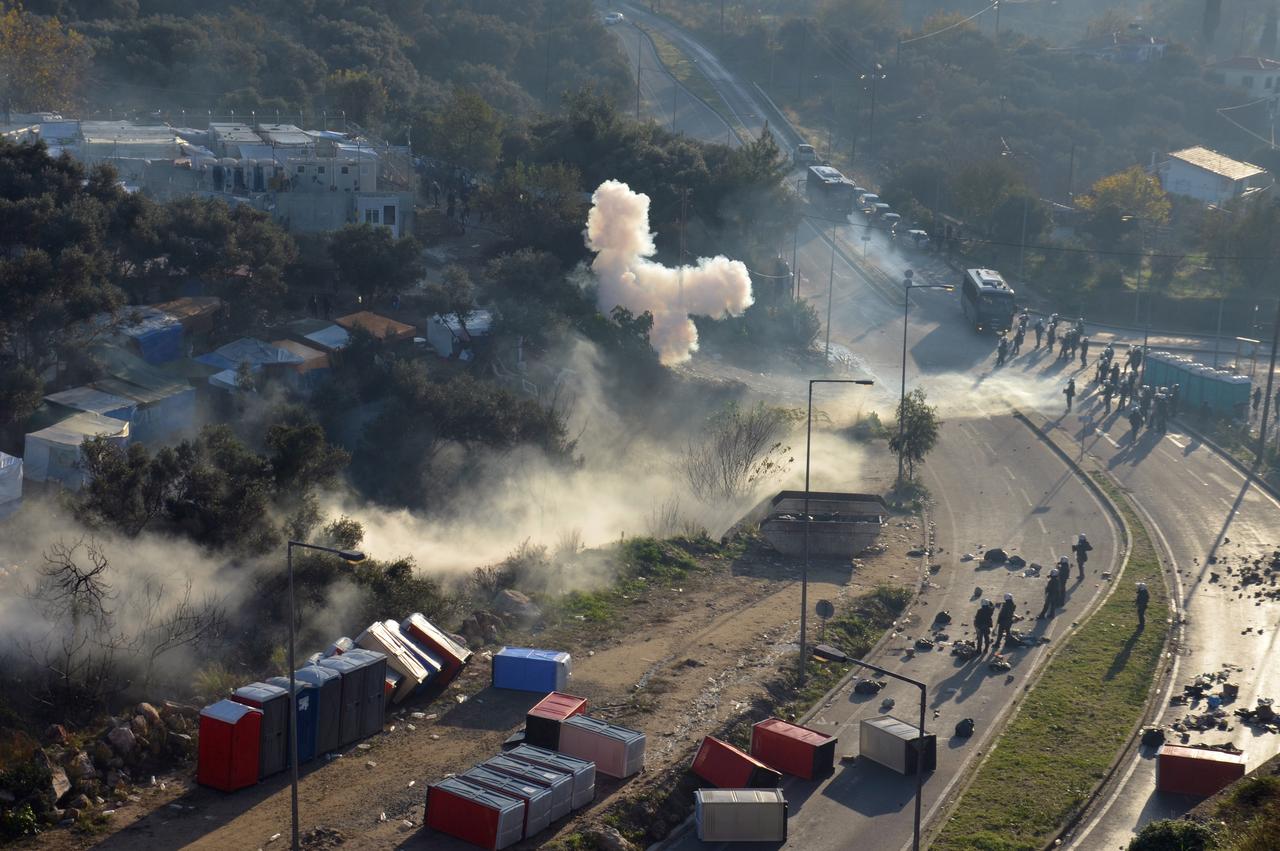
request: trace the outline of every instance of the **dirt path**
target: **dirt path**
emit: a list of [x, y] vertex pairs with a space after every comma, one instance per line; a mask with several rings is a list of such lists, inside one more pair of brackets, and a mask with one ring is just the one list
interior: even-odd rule
[[[703, 557], [700, 568], [670, 589], [654, 588], [620, 611], [617, 624], [580, 632], [570, 690], [591, 700], [592, 713], [647, 732], [646, 772], [624, 784], [602, 779], [594, 805], [522, 846], [532, 848], [575, 831], [623, 793], [641, 792], [662, 770], [687, 759], [701, 737], [765, 696], [765, 683], [777, 676], [780, 660], [793, 658], [799, 613], [798, 565], [755, 541], [740, 558]], [[327, 834], [312, 837], [307, 847], [329, 847], [333, 830], [343, 839], [342, 848], [458, 848], [467, 847], [422, 827], [427, 783], [463, 770], [499, 752], [503, 740], [519, 728], [536, 695], [489, 689], [490, 664], [482, 653], [456, 683], [433, 702], [396, 709], [382, 733], [330, 760], [306, 766], [299, 788], [303, 833], [322, 825]], [[32, 844], [51, 849], [99, 848], [144, 851], [182, 847], [212, 849], [287, 847], [289, 824], [289, 775], [278, 775], [254, 788], [230, 796], [193, 786], [189, 772], [161, 779], [116, 810], [102, 836], [54, 830]], [[850, 564], [814, 565], [810, 573], [810, 603], [825, 597], [837, 603], [883, 582], [909, 582], [912, 575], [905, 552], [920, 543], [920, 529], [912, 522], [895, 521], [881, 537], [887, 551]], [[538, 642], [537, 636], [510, 636], [511, 641]]]

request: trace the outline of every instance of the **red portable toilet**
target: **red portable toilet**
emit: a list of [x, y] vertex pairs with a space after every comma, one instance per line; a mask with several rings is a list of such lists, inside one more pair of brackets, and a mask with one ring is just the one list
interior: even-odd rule
[[258, 782], [260, 738], [263, 713], [258, 709], [233, 701], [224, 699], [203, 709], [199, 716], [199, 738], [197, 780], [199, 784], [228, 792], [254, 785]]
[[263, 714], [260, 732], [259, 777], [264, 778], [284, 770], [288, 765], [291, 703], [288, 690], [267, 683], [255, 682], [235, 690], [231, 699], [235, 701], [261, 710]]
[[752, 728], [751, 755], [778, 771], [806, 779], [812, 779], [833, 770], [836, 738], [802, 726], [789, 723], [777, 718], [770, 718], [756, 723]]
[[775, 788], [781, 785], [781, 774], [740, 749], [708, 735], [703, 741], [692, 763], [691, 770], [697, 776], [717, 787], [728, 789], [753, 788]]
[[552, 750], [558, 750], [559, 744], [561, 722], [572, 716], [586, 713], [587, 699], [553, 691], [532, 707], [527, 714], [524, 741], [528, 744]]

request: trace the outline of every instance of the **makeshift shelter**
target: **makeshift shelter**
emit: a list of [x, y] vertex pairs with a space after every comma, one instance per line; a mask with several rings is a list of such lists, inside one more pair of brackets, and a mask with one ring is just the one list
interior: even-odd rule
[[299, 384], [305, 387], [311, 387], [323, 380], [327, 375], [331, 364], [327, 353], [318, 349], [290, 339], [273, 340], [272, 345], [297, 355], [302, 358], [302, 362], [290, 368], [291, 373], [296, 376]]
[[120, 446], [127, 445], [130, 435], [130, 423], [113, 418], [86, 412], [73, 415], [52, 425], [26, 435], [24, 445], [24, 477], [35, 482], [55, 482], [74, 490], [84, 484], [84, 474], [81, 468], [81, 445], [87, 439], [101, 436]]
[[131, 422], [136, 410], [136, 403], [124, 397], [90, 386], [81, 386], [46, 395], [45, 400], [59, 409], [64, 409], [67, 413], [87, 412]]
[[190, 384], [168, 378], [162, 374], [149, 375], [134, 373], [134, 381], [112, 377], [93, 382], [90, 387], [129, 400], [135, 407], [131, 420], [131, 439], [149, 443], [169, 443], [196, 428], [196, 391]]
[[129, 340], [147, 362], [155, 364], [174, 360], [183, 356], [183, 326], [177, 319], [154, 307], [131, 307], [122, 311], [118, 332]]
[[196, 361], [225, 370], [235, 371], [247, 363], [251, 369], [282, 370], [302, 363], [303, 359], [296, 354], [260, 340], [245, 337], [226, 344], [213, 351], [195, 358]]
[[21, 506], [22, 496], [23, 459], [0, 452], [0, 521], [14, 513]]
[[440, 356], [447, 358], [451, 357], [468, 347], [478, 338], [486, 336], [490, 333], [493, 321], [491, 312], [484, 310], [476, 310], [469, 313], [465, 321], [460, 321], [456, 314], [434, 315], [428, 321], [424, 331], [427, 342]]
[[359, 328], [369, 333], [376, 339], [385, 343], [389, 343], [412, 339], [414, 332], [413, 326], [380, 315], [369, 311], [361, 311], [336, 319], [336, 324], [349, 331]]
[[162, 311], [179, 322], [182, 326], [185, 333], [190, 336], [200, 336], [210, 333], [215, 327], [224, 309], [223, 299], [212, 296], [187, 296], [154, 305], [155, 309]]

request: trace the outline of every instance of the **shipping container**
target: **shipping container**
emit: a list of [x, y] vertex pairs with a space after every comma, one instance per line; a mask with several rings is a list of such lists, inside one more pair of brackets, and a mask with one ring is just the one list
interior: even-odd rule
[[478, 766], [459, 775], [460, 778], [504, 795], [522, 800], [525, 804], [523, 832], [524, 838], [530, 838], [538, 834], [550, 824], [552, 795], [550, 789], [539, 785], [526, 782], [482, 766]]
[[525, 805], [522, 800], [504, 795], [455, 777], [449, 778], [429, 786], [426, 801], [426, 823], [428, 827], [467, 842], [492, 851], [510, 846], [522, 839]]
[[228, 793], [256, 784], [259, 778], [262, 711], [231, 700], [221, 700], [201, 710], [199, 717], [199, 733], [197, 779], [199, 783]]
[[288, 742], [290, 703], [287, 689], [260, 682], [256, 682], [234, 690], [231, 700], [262, 710], [263, 716], [260, 729], [259, 778], [264, 778], [282, 771], [288, 766]]
[[695, 791], [695, 822], [698, 839], [705, 842], [785, 842], [787, 835], [787, 803], [780, 789], [753, 789], [701, 789]]
[[553, 691], [528, 711], [526, 719], [525, 743], [555, 751], [558, 747], [561, 723], [569, 716], [586, 713], [587, 699]]
[[342, 678], [340, 672], [317, 665], [309, 665], [298, 669], [295, 673], [295, 679], [311, 683], [317, 690], [317, 727], [315, 751], [316, 756], [320, 756], [340, 747], [340, 741], [342, 706]]
[[561, 726], [559, 752], [594, 762], [598, 772], [619, 779], [628, 777], [643, 769], [646, 739], [644, 733], [609, 723], [584, 715], [575, 715], [565, 720]]
[[419, 613], [412, 613], [401, 623], [402, 631], [417, 641], [440, 660], [442, 664], [442, 671], [438, 682], [439, 686], [445, 686], [455, 678], [470, 659], [471, 651], [438, 628]]
[[1246, 773], [1246, 758], [1244, 754], [1233, 754], [1207, 749], [1165, 744], [1157, 751], [1156, 766], [1156, 790], [1162, 792], [1207, 797], [1213, 795]]
[[[316, 685], [297, 678], [295, 673], [295, 706], [294, 721], [297, 725], [297, 751], [299, 764], [305, 764], [318, 756], [317, 743], [319, 708], [319, 690]], [[289, 691], [289, 679], [285, 677], [274, 677], [267, 680], [267, 683]]]
[[823, 733], [773, 718], [757, 722], [752, 729], [750, 754], [777, 771], [806, 779], [812, 779], [830, 772], [833, 768], [836, 739]]
[[691, 770], [696, 776], [722, 789], [756, 788], [773, 789], [781, 784], [781, 774], [740, 749], [708, 735], [703, 741], [692, 763]]
[[596, 768], [593, 762], [526, 744], [521, 744], [507, 752], [504, 756], [534, 765], [569, 774], [573, 779], [573, 791], [572, 808], [576, 810], [594, 801]]
[[[904, 775], [913, 775], [916, 771], [920, 736], [918, 727], [890, 716], [882, 716], [875, 718], [862, 720], [860, 726], [860, 755]], [[923, 767], [925, 771], [933, 771], [936, 767], [936, 735], [926, 733], [923, 739]]]
[[[392, 699], [393, 703], [400, 703], [428, 679], [428, 672], [414, 655], [381, 622], [374, 622], [356, 638], [355, 643], [359, 648], [382, 653], [386, 656], [387, 666], [403, 676]], [[381, 691], [386, 677], [380, 677], [379, 687]]]
[[376, 734], [382, 731], [385, 719], [385, 680], [388, 667], [388, 658], [379, 652], [362, 648], [356, 648], [347, 652], [344, 657], [356, 662], [364, 672], [364, 697], [361, 707], [361, 738]]
[[500, 755], [486, 761], [482, 766], [525, 782], [543, 786], [551, 791], [551, 820], [554, 821], [570, 813], [573, 807], [573, 777], [568, 773], [523, 762], [504, 755]]
[[415, 693], [422, 693], [430, 686], [435, 685], [439, 680], [444, 665], [437, 656], [404, 631], [396, 621], [389, 619], [383, 622], [388, 631], [408, 650], [427, 671], [427, 678], [415, 689]]
[[542, 693], [561, 691], [566, 687], [571, 667], [571, 658], [568, 652], [526, 648], [504, 647], [492, 659], [492, 683], [494, 687]]
[[339, 721], [338, 748], [344, 747], [356, 741], [362, 737], [363, 722], [362, 709], [365, 697], [365, 670], [353, 660], [344, 658], [345, 655], [322, 659], [318, 666], [337, 672], [341, 677], [341, 699]]

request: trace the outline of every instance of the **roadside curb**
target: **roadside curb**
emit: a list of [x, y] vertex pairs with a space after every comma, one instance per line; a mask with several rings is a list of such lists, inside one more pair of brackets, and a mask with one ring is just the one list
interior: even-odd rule
[[643, 35], [653, 51], [656, 60], [662, 71], [682, 93], [701, 104], [724, 123], [726, 129], [741, 141], [738, 131], [729, 120], [717, 109], [702, 97], [691, 90], [678, 78], [662, 59], [655, 43], [648, 29], [633, 21], [632, 26]]
[[[1074, 813], [1061, 825], [1053, 838], [1042, 846], [1043, 851], [1059, 848], [1068, 841], [1068, 837], [1090, 811], [1122, 765], [1126, 763], [1139, 743], [1138, 734], [1162, 709], [1158, 699], [1174, 668], [1173, 650], [1181, 639], [1181, 608], [1169, 581], [1169, 572], [1175, 568], [1170, 553], [1163, 552], [1160, 539], [1146, 528], [1145, 513], [1126, 495], [1126, 499], [1140, 522], [1162, 567], [1161, 573], [1165, 586], [1166, 595], [1172, 606], [1173, 624], [1166, 632], [1161, 653], [1163, 658], [1158, 675], [1153, 679], [1143, 711], [1131, 730], [1126, 743]], [[1073, 460], [1050, 435], [1027, 416], [1016, 410], [1012, 414], [1029, 428], [1057, 454], [1085, 478], [1091, 491], [1098, 495], [1124, 531], [1126, 538], [1125, 568], [1132, 552], [1132, 530], [1114, 502], [1079, 463]], [[1122, 568], [1111, 582], [1111, 587], [1089, 616], [1090, 621], [1098, 609], [1116, 592], [1124, 572]], [[1098, 469], [1122, 494], [1127, 490], [1106, 471]], [[1087, 619], [1072, 633], [1089, 625]]]

